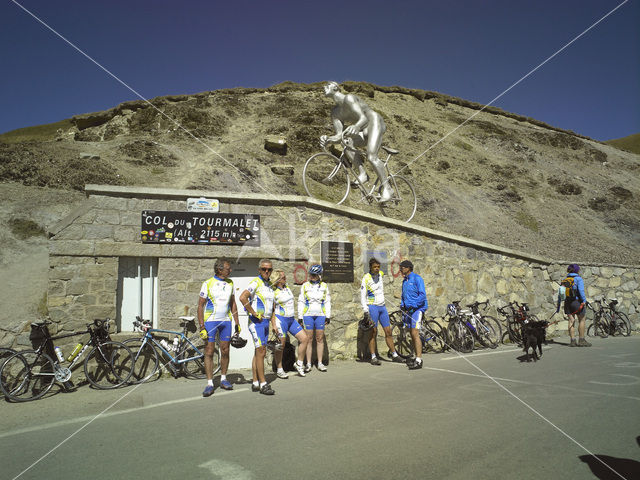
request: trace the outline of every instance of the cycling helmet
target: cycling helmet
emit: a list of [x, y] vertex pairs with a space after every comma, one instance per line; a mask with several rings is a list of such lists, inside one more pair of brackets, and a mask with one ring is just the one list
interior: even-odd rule
[[447, 307], [447, 313], [452, 316], [454, 316], [457, 314], [457, 310], [454, 304], [448, 304]]
[[309, 269], [309, 274], [318, 275], [322, 275], [323, 271], [323, 269], [322, 265], [318, 264], [313, 264]]
[[241, 337], [240, 337], [239, 333], [235, 333], [231, 338], [230, 343], [234, 348], [238, 348], [238, 349], [242, 348], [247, 344], [247, 340]]

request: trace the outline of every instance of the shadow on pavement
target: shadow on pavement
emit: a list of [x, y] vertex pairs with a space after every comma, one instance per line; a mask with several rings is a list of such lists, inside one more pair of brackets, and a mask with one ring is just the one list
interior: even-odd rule
[[[594, 475], [601, 480], [620, 480], [620, 476], [626, 479], [638, 478], [638, 474], [640, 471], [640, 462], [632, 459], [621, 458], [604, 455], [583, 455], [579, 456], [580, 460], [587, 464]], [[640, 436], [638, 436], [636, 441], [640, 447]]]

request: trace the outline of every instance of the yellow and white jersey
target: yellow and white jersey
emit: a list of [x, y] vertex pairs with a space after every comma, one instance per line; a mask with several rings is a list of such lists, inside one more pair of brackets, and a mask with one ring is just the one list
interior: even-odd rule
[[384, 306], [385, 302], [384, 296], [383, 277], [383, 272], [380, 272], [376, 282], [375, 278], [369, 273], [365, 274], [362, 279], [360, 296], [361, 298], [362, 309], [368, 312], [368, 305]]
[[322, 315], [328, 318], [331, 316], [331, 300], [328, 286], [325, 282], [312, 283], [308, 281], [302, 285], [298, 301], [298, 314], [299, 318], [306, 316], [317, 316]]
[[294, 296], [292, 292], [289, 287], [285, 285], [283, 288], [274, 287], [275, 307], [275, 313], [283, 317], [295, 317], [294, 308]]
[[234, 288], [232, 280], [228, 279], [221, 279], [214, 276], [204, 282], [201, 288], [200, 297], [207, 299], [204, 311], [204, 321], [232, 321], [231, 308], [231, 299], [234, 294]]
[[274, 292], [270, 285], [264, 282], [264, 280], [259, 276], [251, 281], [247, 287], [247, 290], [250, 294], [251, 305], [255, 312], [262, 315], [264, 319], [270, 319], [273, 313], [274, 301]]

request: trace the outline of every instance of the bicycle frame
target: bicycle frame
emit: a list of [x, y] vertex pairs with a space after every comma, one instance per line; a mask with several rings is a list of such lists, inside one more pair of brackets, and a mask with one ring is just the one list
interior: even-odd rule
[[[91, 347], [98, 347], [98, 350], [103, 359], [106, 360], [104, 354], [100, 348], [100, 344], [94, 341], [96, 334], [88, 325], [87, 330], [81, 331], [77, 331], [61, 335], [45, 337], [41, 343], [34, 349], [37, 354], [36, 361], [40, 358], [43, 353], [49, 356], [53, 360], [56, 371], [52, 372], [51, 375], [56, 376], [56, 372], [62, 368], [67, 368], [71, 370], [77, 365], [85, 352]], [[62, 366], [63, 362], [59, 360], [55, 352], [55, 347], [54, 340], [57, 340], [70, 337], [83, 335], [85, 334], [89, 334], [89, 338], [87, 342], [84, 343], [81, 350], [73, 359], [67, 367]], [[44, 376], [49, 374], [40, 374]]]
[[[356, 148], [351, 147], [343, 140], [344, 149], [339, 158], [341, 163], [347, 171], [353, 178], [357, 179], [358, 173], [355, 171], [351, 162], [346, 155], [347, 150], [358, 152]], [[381, 181], [377, 177], [368, 191], [363, 184], [356, 180], [354, 184], [358, 187], [365, 198], [369, 201], [378, 201], [374, 192], [379, 189]], [[392, 186], [395, 195], [388, 201], [402, 201], [402, 198], [397, 187], [394, 177], [389, 170], [388, 163], [392, 155], [388, 152], [386, 160], [383, 161], [384, 168], [388, 179], [388, 183]], [[331, 180], [339, 170], [340, 165], [337, 165], [334, 170], [329, 176]], [[325, 147], [324, 151], [329, 154], [332, 154]]]
[[[379, 158], [382, 178], [379, 178], [376, 170], [376, 179], [362, 183], [358, 181], [360, 170], [354, 168], [355, 162], [351, 161], [352, 152], [364, 161], [364, 152], [353, 147], [352, 139], [342, 137], [341, 142], [343, 146], [342, 152], [332, 153], [325, 144], [322, 151], [314, 154], [304, 163], [302, 179], [306, 193], [313, 198], [330, 202], [340, 205], [346, 200], [354, 184], [361, 193], [361, 200], [356, 200], [353, 204], [379, 208], [382, 214], [402, 221], [409, 222], [414, 218], [417, 210], [417, 197], [413, 185], [405, 177], [390, 173], [389, 163], [391, 156], [398, 154], [396, 150], [383, 146], [379, 147], [387, 153], [386, 159]], [[381, 201], [383, 196], [388, 193], [390, 198]]]
[[[204, 353], [200, 351], [196, 345], [183, 333], [169, 330], [157, 329], [147, 329], [141, 341], [141, 348], [150, 341], [156, 347], [166, 356], [171, 360], [169, 364], [180, 365], [189, 361], [202, 358], [204, 357]], [[169, 351], [158, 341], [152, 335], [156, 333], [168, 334], [179, 338], [178, 349], [175, 356]], [[180, 358], [179, 354], [185, 351], [191, 346], [198, 354], [194, 356], [184, 358]]]

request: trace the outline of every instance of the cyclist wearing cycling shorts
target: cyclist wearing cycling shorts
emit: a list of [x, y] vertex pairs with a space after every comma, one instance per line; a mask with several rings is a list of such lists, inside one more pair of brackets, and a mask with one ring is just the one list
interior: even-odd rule
[[369, 262], [369, 273], [365, 274], [362, 280], [360, 300], [365, 316], [367, 316], [373, 324], [372, 334], [369, 343], [369, 348], [371, 355], [371, 365], [382, 365], [376, 354], [377, 324], [380, 323], [385, 335], [385, 340], [390, 351], [394, 362], [402, 362], [401, 358], [396, 351], [391, 331], [389, 315], [385, 305], [383, 281], [383, 272], [380, 271], [381, 264], [377, 259], [372, 257]]
[[252, 369], [253, 379], [252, 390], [267, 395], [274, 395], [274, 391], [266, 381], [265, 376], [264, 361], [270, 323], [275, 331], [275, 323], [273, 314], [274, 294], [269, 281], [273, 269], [271, 260], [263, 259], [259, 263], [258, 268], [259, 276], [252, 280], [240, 296], [240, 301], [249, 315], [249, 329], [255, 345], [255, 351], [252, 363]]
[[286, 273], [282, 270], [275, 270], [274, 275], [273, 286], [275, 301], [274, 311], [276, 328], [282, 340], [282, 350], [276, 350], [275, 355], [277, 367], [277, 376], [280, 378], [289, 378], [283, 368], [282, 361], [283, 353], [286, 341], [286, 333], [288, 332], [295, 336], [298, 341], [298, 351], [297, 360], [294, 365], [299, 375], [304, 377], [304, 359], [306, 351], [308, 339], [306, 334], [295, 318], [294, 309], [294, 296], [286, 282]]
[[407, 260], [403, 260], [400, 264], [400, 271], [404, 278], [402, 286], [401, 309], [403, 312], [403, 321], [410, 330], [416, 355], [415, 359], [412, 363], [408, 363], [408, 368], [411, 370], [422, 368], [422, 344], [419, 333], [421, 326], [423, 313], [428, 309], [428, 303], [423, 279], [417, 274], [413, 272], [413, 265], [411, 261]]
[[215, 336], [219, 334], [220, 352], [221, 377], [220, 386], [226, 390], [232, 390], [232, 385], [226, 378], [229, 361], [229, 347], [231, 336], [231, 320], [235, 321], [236, 331], [240, 331], [237, 307], [235, 301], [233, 282], [227, 277], [232, 273], [229, 261], [218, 259], [214, 265], [214, 276], [205, 281], [202, 285], [198, 304], [197, 317], [201, 331], [201, 336], [208, 341], [205, 348], [204, 358], [205, 370], [208, 383], [203, 393], [206, 398], [214, 393], [213, 378], [213, 355], [215, 347]]
[[306, 372], [311, 372], [312, 344], [313, 332], [315, 331], [318, 364], [317, 367], [319, 371], [326, 372], [327, 368], [322, 362], [324, 350], [324, 334], [325, 324], [329, 324], [331, 313], [331, 303], [329, 289], [326, 283], [321, 281], [321, 276], [323, 272], [322, 266], [318, 264], [314, 264], [309, 269], [309, 280], [302, 285], [298, 301], [298, 313], [299, 319], [303, 321], [308, 340], [306, 351], [307, 364], [304, 370]]

